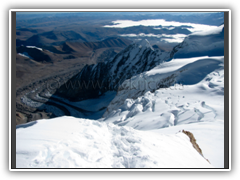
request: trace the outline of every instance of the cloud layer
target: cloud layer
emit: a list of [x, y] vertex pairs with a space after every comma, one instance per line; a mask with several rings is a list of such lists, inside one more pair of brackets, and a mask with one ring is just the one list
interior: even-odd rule
[[139, 37], [137, 38], [146, 37], [152, 37], [161, 38], [162, 41], [166, 41], [172, 43], [181, 43], [187, 35], [183, 34], [174, 34], [170, 35], [166, 34], [158, 34], [156, 35], [151, 33], [149, 34], [142, 33], [138, 34], [123, 34], [119, 36], [128, 37]]
[[[187, 29], [195, 35], [201, 35], [214, 34], [219, 33], [222, 29], [223, 26], [216, 26], [201, 24], [190, 23], [182, 22], [170, 21], [166, 21], [163, 19], [150, 19], [146, 20], [135, 21], [129, 20], [122, 20], [112, 21], [113, 25], [106, 25], [103, 27], [110, 28], [124, 28], [136, 26], [153, 26], [153, 29], [159, 30], [161, 29], [165, 29], [172, 30], [176, 27], [180, 27], [184, 29]], [[181, 43], [187, 35], [183, 34], [175, 34], [171, 35], [165, 34], [154, 34], [150, 33], [148, 34], [142, 33], [138, 33], [140, 34], [122, 34], [119, 36], [128, 37], [139, 37], [137, 38], [146, 37], [151, 37], [162, 38], [159, 40], [164, 41], [166, 41], [170, 43]], [[162, 26], [160, 27], [155, 27], [157, 26]]]
[[134, 21], [130, 20], [122, 20], [112, 21], [113, 25], [106, 25], [103, 27], [112, 28], [125, 28], [135, 26], [141, 26], [139, 25], [146, 26], [161, 26], [169, 29], [170, 28], [176, 27], [187, 26], [191, 26], [189, 27], [184, 27], [193, 33], [194, 32], [198, 32], [203, 31], [210, 30], [217, 27], [217, 26], [208, 25], [202, 24], [189, 23], [172, 21], [166, 21], [163, 19], [149, 19], [147, 20]]

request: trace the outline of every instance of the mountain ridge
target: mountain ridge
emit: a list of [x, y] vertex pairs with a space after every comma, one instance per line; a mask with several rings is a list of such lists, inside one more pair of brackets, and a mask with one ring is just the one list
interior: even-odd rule
[[171, 58], [185, 58], [189, 57], [210, 56], [223, 56], [224, 54], [224, 25], [220, 25], [215, 31], [211, 32], [206, 32], [206, 34], [197, 33], [193, 34], [190, 35], [185, 38], [183, 42], [174, 47], [171, 53]]
[[[107, 91], [112, 90], [116, 91], [119, 86], [125, 80], [135, 75], [145, 71], [149, 70], [158, 64], [169, 59], [170, 53], [166, 52], [162, 52], [159, 50], [155, 50], [149, 46], [149, 42], [145, 41], [146, 46], [143, 46], [142, 41], [140, 44], [134, 43], [130, 45], [119, 53], [111, 60], [103, 63], [101, 62], [95, 65], [86, 65], [79, 74], [76, 75], [57, 90], [56, 95], [61, 96], [70, 100], [74, 100], [74, 101], [97, 97]], [[85, 86], [81, 86], [71, 88], [69, 85], [76, 84], [87, 83], [87, 87]]]

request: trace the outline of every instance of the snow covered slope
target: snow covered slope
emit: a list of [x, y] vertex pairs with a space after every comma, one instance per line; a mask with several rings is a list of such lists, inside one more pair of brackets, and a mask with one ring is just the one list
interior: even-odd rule
[[[104, 117], [108, 117], [109, 113], [114, 114], [117, 109], [119, 108], [124, 111], [130, 109], [134, 111], [139, 108], [143, 110], [140, 111], [145, 111], [150, 108], [151, 110], [155, 101], [151, 99], [155, 99], [161, 90], [164, 92], [172, 94], [180, 93], [184, 94], [186, 89], [195, 87], [196, 88], [191, 90], [192, 92], [202, 94], [200, 93], [209, 94], [211, 97], [211, 92], [215, 92], [216, 94], [220, 94], [223, 98], [224, 91], [223, 82], [224, 78], [223, 73], [223, 66], [224, 60], [222, 56], [218, 57], [202, 57], [179, 59], [174, 59], [168, 62], [162, 64], [149, 71], [142, 73], [127, 80], [119, 87], [117, 95], [112, 101], [109, 105], [107, 110], [104, 115]], [[135, 104], [143, 103], [144, 107], [140, 107]], [[164, 98], [166, 95], [159, 95], [159, 98]], [[162, 89], [150, 94], [150, 91], [153, 92], [158, 89]], [[212, 74], [220, 74], [216, 77]], [[167, 99], [164, 103], [169, 104]], [[198, 84], [197, 86], [189, 86], [191, 85], [195, 85]], [[133, 109], [133, 105], [137, 107]], [[127, 115], [128, 117], [132, 115]], [[137, 99], [133, 100], [130, 99]]]
[[[52, 167], [117, 168], [224, 168], [224, 59], [222, 46], [223, 40], [223, 30], [219, 29], [211, 33], [190, 35], [181, 45], [175, 47], [171, 55], [174, 59], [169, 60], [170, 53], [162, 54], [158, 51], [153, 50], [147, 41], [143, 41], [137, 44], [133, 44], [123, 51], [110, 61], [96, 65], [86, 66], [79, 74], [74, 77], [75, 81], [90, 81], [101, 80], [109, 89], [96, 88], [80, 90], [69, 90], [60, 89], [69, 99], [76, 97], [83, 99], [101, 95], [111, 89], [117, 91], [115, 98], [112, 100], [102, 118], [95, 121], [80, 118], [64, 117], [47, 120], [42, 120], [23, 125], [17, 126], [17, 167]], [[196, 151], [186, 135], [180, 131], [184, 130], [192, 132], [202, 150], [203, 156]], [[88, 110], [98, 109], [103, 106], [93, 99], [75, 103], [82, 107], [91, 105]]]
[[33, 123], [17, 126], [16, 162], [17, 168], [212, 168], [212, 165], [207, 161], [194, 149], [187, 136], [181, 132], [168, 135], [153, 132], [139, 131], [129, 127], [122, 127], [107, 123], [64, 116], [64, 117], [47, 120], [39, 120]]
[[178, 58], [198, 57], [201, 56], [223, 56], [224, 54], [224, 24], [220, 26], [215, 28], [210, 31], [205, 31], [191, 34], [185, 38], [183, 42], [176, 46], [174, 48], [171, 53], [171, 57]]
[[[117, 95], [110, 104], [101, 121], [110, 122], [120, 126], [129, 126], [139, 130], [149, 131], [163, 128], [167, 133], [173, 126], [176, 132], [182, 129], [188, 130], [195, 126], [194, 135], [197, 128], [202, 134], [197, 136], [197, 141], [201, 142], [199, 147], [207, 147], [208, 151], [203, 151], [203, 153], [215, 167], [223, 167], [224, 150], [224, 136], [223, 132], [224, 126], [224, 76], [223, 57], [197, 57], [199, 58], [178, 59], [174, 59], [170, 62], [166, 62], [147, 72], [134, 77], [124, 82], [123, 88], [119, 88]], [[136, 85], [144, 79], [148, 83], [149, 81], [151, 86], [147, 86], [143, 89], [136, 88]], [[129, 88], [130, 84], [134, 84], [133, 88]], [[205, 67], [201, 67], [198, 62], [200, 62]], [[164, 88], [159, 88], [159, 84], [164, 86]], [[207, 72], [208, 67], [211, 71]]]
[[[167, 88], [173, 85], [182, 86], [178, 88], [188, 85], [195, 85], [199, 83], [203, 90], [206, 83], [200, 83], [207, 75], [218, 69], [223, 70], [224, 64], [224, 60], [223, 56], [218, 56], [210, 57], [206, 56], [198, 57], [198, 50], [203, 54], [207, 52], [204, 50], [205, 46], [216, 46], [213, 44], [223, 44], [224, 39], [222, 35], [214, 41], [212, 42], [213, 37], [217, 36], [223, 32], [223, 26], [220, 27], [208, 32], [201, 32], [201, 34], [191, 35], [187, 38], [180, 44], [175, 47], [170, 55], [175, 57], [168, 62], [163, 62], [159, 65], [152, 69], [146, 72], [141, 73], [126, 80], [119, 86], [118, 90], [117, 95], [108, 107], [108, 108], [103, 117], [107, 117], [110, 112], [113, 113], [122, 105], [124, 110], [128, 109], [132, 104], [127, 98], [135, 99], [143, 95], [148, 91], [154, 92], [156, 90], [162, 88]], [[222, 80], [219, 80], [221, 87], [218, 87], [217, 92], [223, 95], [224, 91]], [[208, 87], [215, 89], [214, 87], [217, 86], [215, 82], [208, 82], [212, 79], [207, 78]], [[184, 58], [175, 58], [184, 54], [186, 57]], [[214, 54], [215, 50], [210, 53]], [[221, 77], [223, 80], [223, 75]]]
[[[149, 71], [133, 77], [125, 82], [120, 87], [116, 96], [110, 104], [101, 121], [110, 122], [120, 126], [129, 126], [135, 129], [147, 131], [158, 130], [162, 132], [176, 132], [182, 129], [189, 130], [193, 130], [194, 135], [197, 128], [198, 135], [197, 141], [200, 141], [200, 147], [205, 147], [208, 151], [203, 148], [203, 153], [215, 167], [224, 167], [224, 151], [224, 136], [223, 132], [224, 126], [224, 71], [223, 56], [217, 57], [201, 57], [180, 59], [176, 59], [162, 64]], [[146, 86], [139, 86], [136, 84], [145, 84]]]

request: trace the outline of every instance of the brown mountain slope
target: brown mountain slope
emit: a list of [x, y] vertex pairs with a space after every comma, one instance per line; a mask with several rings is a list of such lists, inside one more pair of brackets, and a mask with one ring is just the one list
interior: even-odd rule
[[[21, 42], [24, 41], [23, 44], [24, 45], [41, 46], [58, 45], [66, 41], [74, 41], [83, 42], [87, 41], [86, 39], [76, 32], [71, 30], [67, 31], [50, 31], [41, 33], [37, 33], [34, 31], [25, 31], [17, 30], [17, 39], [18, 41], [21, 40]], [[16, 44], [19, 45], [21, 44]]]
[[[70, 51], [77, 51], [75, 52], [85, 51], [94, 50], [102, 48], [119, 47], [124, 48], [130, 44], [131, 42], [132, 41], [122, 38], [115, 37], [113, 38], [109, 38], [102, 41], [94, 42], [67, 42], [61, 47], [64, 48], [65, 48]], [[64, 51], [63, 48], [62, 50]]]

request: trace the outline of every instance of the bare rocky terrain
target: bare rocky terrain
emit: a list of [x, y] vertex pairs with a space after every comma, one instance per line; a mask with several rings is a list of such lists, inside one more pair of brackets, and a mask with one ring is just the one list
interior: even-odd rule
[[[118, 38], [108, 39], [104, 41], [91, 43], [87, 42], [86, 43], [76, 42], [65, 42], [64, 44], [57, 46], [52, 46], [58, 51], [54, 52], [33, 46], [34, 47], [29, 48], [23, 45], [17, 48], [18, 53], [16, 56], [16, 125], [39, 119], [55, 117], [55, 115], [50, 112], [46, 112], [46, 108], [40, 109], [24, 101], [26, 98], [30, 100], [32, 104], [39, 103], [52, 107], [56, 107], [61, 110], [67, 115], [71, 115], [67, 108], [59, 103], [55, 103], [53, 99], [49, 103], [49, 97], [45, 94], [53, 94], [56, 90], [58, 88], [73, 76], [81, 71], [82, 68], [87, 64], [95, 64], [98, 62], [104, 62], [119, 52], [131, 42], [131, 41]], [[78, 107], [72, 107], [79, 111]], [[29, 56], [25, 56], [26, 52]], [[38, 98], [40, 95], [42, 99]], [[71, 104], [66, 106], [72, 106]]]
[[16, 29], [16, 60], [14, 60], [16, 67], [16, 125], [44, 118], [49, 118], [57, 116], [53, 112], [59, 109], [66, 115], [71, 115], [68, 107], [74, 108], [78, 112], [82, 110], [72, 105], [66, 105], [66, 103], [57, 101], [52, 98], [49, 101], [49, 94], [53, 94], [58, 88], [73, 76], [81, 71], [86, 64], [95, 64], [99, 62], [107, 61], [131, 43], [131, 41], [123, 38], [119, 38], [110, 34], [106, 36], [107, 32], [103, 32], [102, 23], [107, 20], [101, 20], [96, 16], [92, 17], [75, 15], [51, 17], [47, 15], [37, 15], [17, 14]]
[[[48, 89], [49, 90], [53, 91], [58, 87], [53, 85], [56, 83], [56, 79], [60, 84], [72, 77], [75, 73], [79, 72], [84, 65], [83, 63], [75, 67], [76, 62], [72, 62], [67, 64], [59, 62], [61, 63], [56, 63], [56, 66], [54, 67], [49, 64], [37, 64], [35, 68], [25, 67], [23, 71], [22, 69], [18, 67], [18, 66], [22, 65], [17, 63], [17, 68], [16, 89], [16, 124], [20, 124], [28, 122], [33, 120], [52, 117], [51, 113], [46, 113], [44, 110], [40, 111], [36, 108], [29, 106], [22, 101], [22, 97], [26, 95], [31, 94], [31, 98], [38, 93]], [[32, 62], [32, 60], [28, 59], [27, 62]], [[68, 67], [67, 69], [63, 69], [63, 67]], [[24, 70], [28, 70], [29, 71], [24, 71]]]

